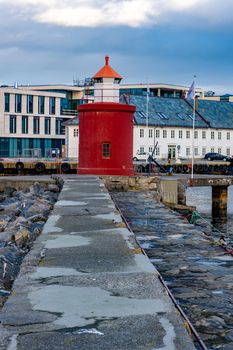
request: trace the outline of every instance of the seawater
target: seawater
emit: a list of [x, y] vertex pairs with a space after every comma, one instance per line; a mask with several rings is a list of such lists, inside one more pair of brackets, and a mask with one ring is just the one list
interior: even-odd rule
[[212, 226], [212, 230], [216, 232], [215, 229], [223, 233], [233, 244], [233, 186], [228, 186], [228, 214], [226, 222], [219, 222], [215, 220], [212, 220], [212, 190], [211, 185], [207, 187], [191, 187], [187, 188], [186, 193], [186, 201], [187, 205], [191, 205], [196, 206], [197, 210], [206, 221]]

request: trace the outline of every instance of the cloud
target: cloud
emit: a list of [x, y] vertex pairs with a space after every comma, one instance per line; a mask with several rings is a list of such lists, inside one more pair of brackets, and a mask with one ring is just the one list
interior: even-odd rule
[[20, 0], [0, 0], [0, 5], [8, 6], [11, 8], [19, 10], [18, 15], [28, 20], [31, 19], [38, 22], [63, 26], [80, 27], [119, 26], [140, 27], [146, 25], [156, 24], [160, 19], [166, 17], [167, 13], [187, 11], [204, 3], [209, 2], [209, 0], [107, 0]]

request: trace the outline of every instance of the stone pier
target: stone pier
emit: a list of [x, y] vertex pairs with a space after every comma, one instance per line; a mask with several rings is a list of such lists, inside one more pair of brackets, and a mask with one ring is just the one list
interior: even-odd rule
[[179, 350], [194, 350], [195, 348], [182, 320], [175, 307], [159, 280], [157, 271], [137, 244], [134, 234], [125, 225], [102, 181], [98, 177], [90, 176], [66, 177], [62, 191], [52, 213], [45, 225], [43, 231], [23, 263], [20, 273], [13, 286], [13, 290], [0, 315], [0, 349], [29, 350], [77, 350]]

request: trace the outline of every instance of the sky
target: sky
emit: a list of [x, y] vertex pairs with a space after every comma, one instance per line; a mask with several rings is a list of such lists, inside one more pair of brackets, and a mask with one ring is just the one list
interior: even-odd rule
[[104, 64], [104, 55], [109, 54], [111, 66], [124, 77], [123, 83], [168, 83], [185, 85], [189, 86], [196, 74], [197, 85], [205, 89], [215, 91], [216, 94], [233, 93], [233, 23], [232, 19], [233, 7], [233, 0], [88, 0], [0, 0], [0, 85], [25, 84], [72, 84], [74, 79], [82, 79], [93, 76]]

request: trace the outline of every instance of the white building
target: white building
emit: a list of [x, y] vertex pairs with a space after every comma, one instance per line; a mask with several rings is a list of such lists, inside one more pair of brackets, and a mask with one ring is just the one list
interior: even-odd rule
[[66, 142], [66, 153], [65, 155], [67, 158], [77, 160], [78, 156], [79, 135], [78, 118], [79, 117], [74, 117], [74, 118], [69, 120], [64, 123], [65, 128]]

